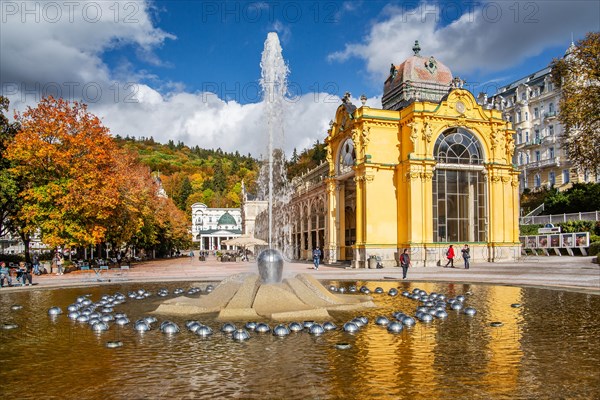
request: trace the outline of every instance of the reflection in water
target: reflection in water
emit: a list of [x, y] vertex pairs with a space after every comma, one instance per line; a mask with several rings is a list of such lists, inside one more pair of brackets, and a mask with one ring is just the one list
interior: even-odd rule
[[[600, 362], [600, 323], [597, 318], [600, 296], [551, 290], [499, 286], [392, 282], [352, 282], [334, 281], [333, 285], [381, 287], [387, 292], [391, 287], [412, 291], [415, 287], [452, 296], [468, 293], [467, 304], [477, 309], [477, 315], [471, 318], [450, 309], [448, 319], [417, 325], [396, 335], [373, 323], [376, 317], [398, 311], [413, 315], [418, 303], [402, 296], [372, 295], [380, 309], [364, 311], [370, 323], [353, 335], [336, 330], [317, 337], [302, 332], [283, 338], [253, 333], [250, 341], [238, 343], [219, 333], [220, 324], [211, 317], [201, 321], [211, 326], [216, 334], [204, 340], [184, 330], [184, 320], [173, 318], [183, 331], [173, 336], [163, 335], [157, 328], [140, 335], [131, 326], [120, 327], [113, 324], [108, 332], [95, 335], [87, 325], [70, 321], [65, 314], [51, 319], [46, 313], [50, 306], [60, 306], [63, 310], [79, 296], [87, 294], [96, 302], [102, 294], [140, 289], [140, 285], [28, 291], [2, 294], [0, 298], [0, 324], [14, 322], [20, 326], [15, 330], [0, 330], [0, 393], [2, 398], [22, 398], [25, 390], [28, 398], [183, 398], [214, 397], [311, 399], [436, 398], [490, 399], [495, 398], [595, 398], [600, 390], [600, 377], [596, 369]], [[131, 321], [149, 314], [164, 299], [153, 296], [145, 300], [128, 300], [114, 311], [127, 313]], [[357, 315], [339, 312], [332, 316], [338, 327]], [[111, 340], [123, 341], [124, 347], [107, 349], [105, 343]], [[348, 342], [353, 346], [347, 350], [335, 349], [337, 342]], [[146, 289], [154, 292], [165, 285], [144, 285]], [[494, 321], [504, 322], [500, 329], [489, 326]], [[10, 310], [14, 303], [25, 307], [17, 311]], [[511, 308], [511, 303], [522, 303], [522, 308]], [[171, 291], [182, 283], [166, 285]]]

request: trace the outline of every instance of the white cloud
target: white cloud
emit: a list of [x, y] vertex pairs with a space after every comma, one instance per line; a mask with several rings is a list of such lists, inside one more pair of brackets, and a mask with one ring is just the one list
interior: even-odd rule
[[[220, 148], [225, 151], [265, 155], [267, 146], [266, 129], [262, 103], [242, 104], [236, 100], [226, 101], [211, 93], [188, 93], [178, 82], [164, 82], [140, 69], [136, 69], [131, 61], [126, 61], [111, 69], [103, 60], [104, 52], [125, 45], [130, 46], [133, 53], [144, 53], [144, 59], [152, 57], [153, 50], [174, 36], [154, 26], [147, 2], [122, 2], [118, 22], [114, 21], [114, 2], [82, 2], [74, 9], [72, 21], [67, 9], [62, 10], [63, 14], [60, 20], [50, 22], [41, 2], [16, 3], [20, 10], [2, 8], [2, 34], [0, 38], [2, 56], [0, 60], [2, 92], [11, 99], [11, 108], [22, 110], [27, 106], [33, 106], [46, 94], [88, 102], [89, 110], [100, 117], [113, 134], [122, 136], [151, 137], [160, 142], [181, 141], [190, 146], [197, 145], [204, 148]], [[284, 146], [289, 155], [294, 147], [301, 150], [326, 137], [329, 120], [333, 118], [340, 101], [324, 93], [307, 93], [285, 103], [284, 118]], [[22, 14], [26, 6], [29, 11], [38, 7], [39, 22], [35, 21], [36, 15]], [[95, 7], [101, 7], [98, 21], [90, 23]], [[124, 23], [125, 17], [137, 19], [136, 23]], [[289, 34], [289, 27], [279, 24], [279, 29]], [[90, 3], [85, 15], [81, 12]]]
[[[422, 55], [433, 55], [447, 65], [457, 75], [479, 70], [488, 72], [499, 71], [515, 66], [527, 58], [539, 54], [548, 47], [563, 44], [569, 39], [572, 32], [578, 37], [582, 37], [588, 31], [598, 30], [598, 16], [600, 12], [600, 3], [585, 1], [537, 1], [533, 2], [475, 2], [463, 4], [452, 2], [446, 4], [424, 2], [417, 5], [409, 3], [399, 7], [390, 6], [383, 9], [380, 20], [373, 23], [367, 35], [359, 42], [346, 44], [345, 48], [329, 55], [329, 61], [343, 62], [353, 57], [363, 59], [373, 79], [380, 81], [386, 78], [390, 63], [398, 64], [411, 55], [414, 40], [419, 40]], [[448, 26], [440, 27], [439, 21], [444, 17], [461, 16]]]

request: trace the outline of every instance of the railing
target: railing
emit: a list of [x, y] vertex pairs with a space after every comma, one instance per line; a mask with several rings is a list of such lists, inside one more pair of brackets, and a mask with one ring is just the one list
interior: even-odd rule
[[531, 213], [526, 216], [520, 218], [520, 225], [538, 224], [542, 224], [557, 223], [571, 221], [600, 221], [600, 211], [595, 211], [593, 212], [585, 212], [564, 214], [544, 215], [530, 215]]
[[525, 164], [526, 169], [527, 168], [540, 168], [544, 167], [557, 165], [559, 162], [559, 157], [554, 157], [556, 158], [551, 158], [532, 162]]

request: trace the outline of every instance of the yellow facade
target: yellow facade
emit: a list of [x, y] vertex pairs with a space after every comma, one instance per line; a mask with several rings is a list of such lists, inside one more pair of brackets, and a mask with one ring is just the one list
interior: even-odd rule
[[[343, 103], [338, 110], [327, 136], [329, 173], [326, 179], [327, 207], [326, 253], [330, 262], [351, 259], [353, 267], [366, 267], [370, 256], [381, 257], [384, 266], [396, 266], [403, 248], [409, 248], [413, 265], [438, 265], [445, 260], [445, 251], [449, 244], [454, 244], [458, 253], [464, 243], [470, 243], [472, 259], [494, 261], [514, 258], [519, 254], [518, 225], [519, 207], [518, 174], [511, 162], [514, 150], [513, 133], [509, 124], [503, 120], [500, 110], [480, 108], [470, 91], [455, 87], [439, 102], [416, 100], [398, 110], [385, 110], [364, 106], [351, 110]], [[461, 219], [451, 221], [437, 211], [433, 201], [451, 211], [452, 204], [446, 202], [439, 190], [445, 188], [435, 174], [446, 176], [442, 168], [449, 170], [444, 185], [456, 176], [480, 179], [477, 183], [462, 185], [473, 192], [455, 194], [460, 199], [478, 195], [475, 206], [465, 206]], [[447, 137], [455, 141], [470, 137], [481, 156], [481, 164], [442, 165], [434, 152], [436, 143], [443, 147]], [[452, 224], [458, 224], [465, 233], [460, 241], [453, 242]], [[472, 216], [478, 225], [477, 232], [467, 225]], [[452, 137], [453, 132], [467, 132], [462, 136]], [[347, 196], [347, 192], [354, 193], [353, 198]], [[355, 229], [347, 229], [347, 225], [354, 225]], [[347, 154], [353, 145], [353, 154]], [[348, 208], [348, 201], [355, 204]], [[351, 235], [352, 241], [345, 240]], [[476, 240], [463, 240], [468, 237]]]

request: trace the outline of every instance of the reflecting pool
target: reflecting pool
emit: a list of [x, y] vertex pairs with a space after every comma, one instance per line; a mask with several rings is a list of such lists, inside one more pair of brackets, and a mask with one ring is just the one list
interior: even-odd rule
[[[178, 323], [181, 333], [165, 336], [154, 323], [152, 330], [141, 334], [132, 329], [135, 320], [152, 314], [160, 302], [173, 296], [174, 289], [206, 288], [207, 283], [131, 284], [85, 288], [0, 293], [0, 327], [17, 323], [17, 329], [0, 329], [0, 398], [76, 398], [80, 399], [135, 398], [171, 398], [366, 399], [379, 398], [388, 399], [467, 399], [598, 398], [600, 391], [600, 321], [600, 295], [520, 287], [433, 283], [330, 281], [323, 284], [343, 288], [367, 286], [379, 308], [362, 312], [370, 321], [353, 335], [339, 329], [359, 313], [332, 312], [337, 329], [315, 337], [305, 331], [282, 338], [251, 332], [249, 341], [237, 342], [219, 331], [222, 324], [209, 317], [199, 320], [214, 330], [213, 336], [202, 338], [186, 330], [184, 319], [156, 315], [159, 322], [168, 319]], [[465, 305], [477, 309], [473, 317], [447, 307], [448, 317], [427, 324], [419, 322], [395, 335], [373, 322], [379, 315], [394, 320], [392, 313], [398, 310], [413, 316], [419, 303], [400, 294], [417, 288], [445, 295], [449, 298], [465, 295]], [[103, 294], [126, 293], [142, 288], [154, 294], [143, 300], [128, 299], [114, 308], [114, 312], [126, 313], [131, 323], [122, 327], [110, 322], [110, 329], [102, 333], [93, 332], [89, 325], [70, 320], [65, 309], [81, 295], [97, 302]], [[46, 313], [51, 306], [62, 307], [63, 314], [53, 318]], [[107, 341], [122, 341], [121, 348], [106, 348]], [[156, 295], [160, 288], [168, 288], [169, 296], [160, 298]], [[392, 297], [386, 294], [390, 288], [398, 288], [400, 295]], [[338, 342], [351, 344], [350, 349], [337, 349]], [[384, 294], [372, 293], [378, 287], [382, 287]], [[231, 321], [242, 327], [245, 322]]]

